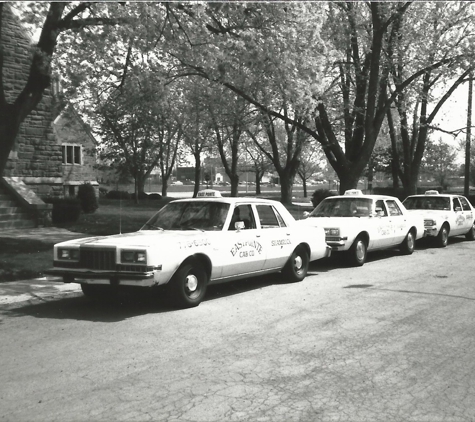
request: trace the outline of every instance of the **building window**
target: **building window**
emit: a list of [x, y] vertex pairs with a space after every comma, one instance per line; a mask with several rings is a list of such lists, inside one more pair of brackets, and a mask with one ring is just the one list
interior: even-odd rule
[[71, 145], [65, 144], [63, 145], [62, 146], [62, 158], [63, 164], [80, 165], [82, 165], [82, 146], [78, 145]]

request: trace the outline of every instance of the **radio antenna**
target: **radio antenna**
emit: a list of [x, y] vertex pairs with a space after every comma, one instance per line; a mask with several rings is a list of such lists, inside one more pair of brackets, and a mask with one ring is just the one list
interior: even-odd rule
[[123, 234], [121, 232], [121, 210], [122, 196], [122, 192], [119, 192], [119, 234]]

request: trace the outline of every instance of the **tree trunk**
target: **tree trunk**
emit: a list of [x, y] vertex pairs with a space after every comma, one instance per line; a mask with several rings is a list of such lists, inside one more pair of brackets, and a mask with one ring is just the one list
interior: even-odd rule
[[231, 191], [230, 196], [233, 197], [237, 197], [238, 195], [239, 176], [236, 174], [228, 174], [228, 176], [230, 179], [231, 187]]
[[261, 180], [261, 176], [258, 170], [257, 169], [255, 175], [256, 191], [256, 195], [260, 195], [261, 193], [261, 183], [260, 185]]
[[200, 189], [201, 173], [201, 162], [200, 155], [201, 154], [198, 153], [194, 154], [195, 159], [195, 163], [194, 182], [195, 182], [194, 187], [193, 194], [193, 198], [196, 198], [198, 193]]

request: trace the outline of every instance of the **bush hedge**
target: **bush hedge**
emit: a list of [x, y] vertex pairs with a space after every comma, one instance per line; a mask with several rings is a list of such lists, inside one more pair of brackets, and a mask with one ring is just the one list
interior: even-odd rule
[[90, 213], [94, 213], [98, 207], [98, 204], [94, 187], [90, 183], [86, 183], [79, 186], [77, 196], [80, 202], [82, 210], [86, 214]]
[[317, 190], [312, 194], [311, 201], [313, 206], [315, 207], [324, 199], [331, 196], [334, 196], [334, 193], [327, 189], [320, 189], [322, 190]]
[[81, 204], [78, 198], [72, 197], [67, 197], [65, 198], [48, 198], [44, 199], [44, 203], [48, 203], [53, 205], [52, 214], [52, 220], [53, 224], [68, 223], [72, 223], [76, 222], [79, 218], [81, 214]]

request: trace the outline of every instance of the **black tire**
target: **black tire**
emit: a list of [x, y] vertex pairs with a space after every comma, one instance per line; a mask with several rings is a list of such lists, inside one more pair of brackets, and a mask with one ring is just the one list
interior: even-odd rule
[[284, 276], [286, 281], [294, 282], [298, 282], [303, 280], [306, 276], [308, 272], [309, 264], [309, 256], [304, 246], [298, 246], [292, 253], [288, 261], [282, 271], [282, 275]]
[[438, 247], [446, 247], [448, 242], [449, 233], [449, 229], [447, 225], [448, 224], [443, 224], [436, 238], [436, 243]]
[[112, 299], [117, 296], [118, 292], [118, 288], [115, 286], [100, 284], [93, 284], [81, 283], [81, 288], [84, 295], [89, 298], [94, 299], [102, 299], [100, 300], [108, 299]]
[[472, 241], [475, 240], [475, 222], [473, 223], [469, 231], [465, 234], [466, 240]]
[[401, 252], [406, 255], [409, 255], [413, 253], [415, 248], [415, 238], [414, 231], [410, 230], [406, 236], [400, 247]]
[[198, 306], [202, 301], [206, 293], [207, 285], [207, 275], [204, 269], [198, 262], [193, 261], [189, 261], [182, 264], [172, 278], [170, 282], [169, 290], [172, 296], [173, 301], [175, 305], [181, 308], [189, 308]]
[[358, 236], [351, 247], [348, 252], [349, 254], [349, 261], [351, 265], [356, 266], [363, 266], [366, 261], [367, 255], [367, 244], [362, 236]]

